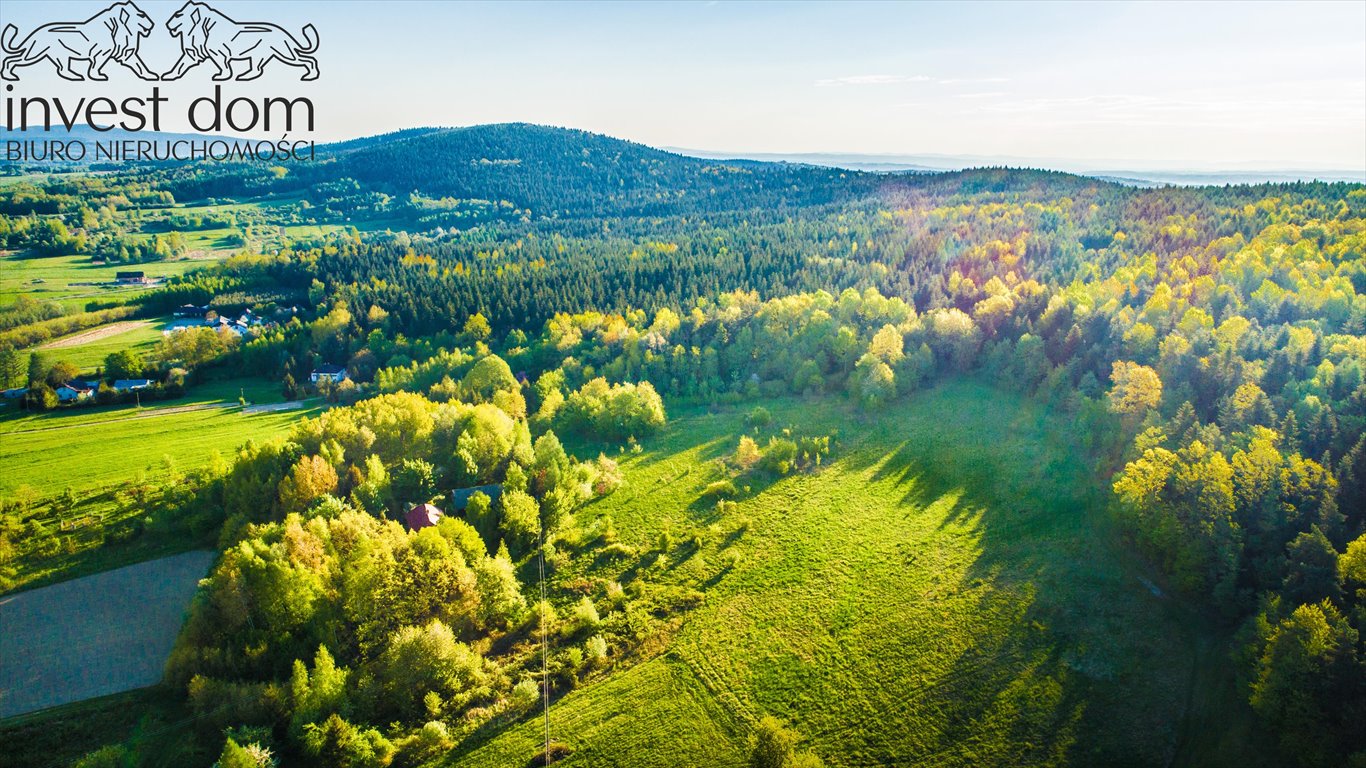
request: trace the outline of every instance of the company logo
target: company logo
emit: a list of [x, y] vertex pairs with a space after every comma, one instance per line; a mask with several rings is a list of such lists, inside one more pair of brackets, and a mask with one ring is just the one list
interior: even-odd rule
[[[105, 70], [111, 61], [124, 65], [144, 81], [175, 80], [207, 60], [216, 70], [213, 81], [258, 79], [273, 60], [304, 69], [301, 80], [312, 81], [320, 75], [315, 53], [319, 42], [317, 30], [311, 23], [302, 28], [303, 45], [282, 26], [266, 22], [239, 22], [204, 3], [190, 0], [166, 21], [166, 29], [179, 40], [181, 54], [174, 66], [160, 77], [140, 58], [140, 44], [155, 26], [153, 20], [131, 1], [116, 3], [84, 21], [43, 24], [17, 44], [18, 28], [9, 23], [0, 34], [4, 57], [0, 61], [0, 79], [18, 81], [17, 69], [47, 61], [53, 63], [59, 76], [70, 81], [107, 81]], [[234, 78], [234, 64], [240, 62], [239, 71]]]
[[236, 76], [236, 80], [252, 80], [261, 76], [267, 64], [274, 60], [306, 70], [301, 79], [305, 81], [316, 80], [319, 75], [318, 61], [312, 55], [318, 48], [318, 34], [312, 23], [303, 27], [302, 34], [308, 45], [302, 45], [282, 27], [269, 23], [240, 23], [204, 3], [190, 0], [168, 20], [167, 29], [180, 40], [181, 56], [173, 68], [164, 75], [165, 80], [175, 80], [206, 59], [218, 69], [212, 80], [223, 81], [233, 78], [232, 64], [235, 60], [247, 62], [246, 68]]
[[[154, 25], [150, 17], [132, 2], [115, 3], [84, 22], [52, 23], [41, 26], [16, 46], [13, 41], [19, 31], [13, 24], [6, 25], [0, 36], [0, 43], [6, 55], [0, 63], [0, 78], [17, 81], [16, 68], [33, 65], [46, 60], [55, 64], [59, 77], [75, 81], [91, 80], [104, 81], [109, 78], [103, 73], [109, 62], [116, 61], [128, 67], [145, 80], [159, 79], [140, 58], [139, 49], [142, 38], [150, 32]], [[75, 65], [75, 61], [85, 61], [87, 65], [83, 71]]]

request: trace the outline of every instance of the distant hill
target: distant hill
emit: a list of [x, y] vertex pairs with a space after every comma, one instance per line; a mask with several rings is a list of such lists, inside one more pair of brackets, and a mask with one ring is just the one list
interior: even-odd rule
[[707, 159], [749, 160], [792, 163], [864, 171], [933, 173], [991, 166], [1045, 168], [1092, 177], [1134, 186], [1178, 185], [1185, 186], [1278, 183], [1312, 181], [1366, 183], [1366, 169], [1285, 168], [1271, 169], [1248, 167], [1221, 169], [1125, 169], [1123, 161], [1089, 161], [1066, 158], [977, 155], [824, 153], [754, 153], [668, 148], [683, 155]]
[[354, 178], [365, 186], [398, 196], [417, 191], [427, 196], [508, 201], [539, 216], [575, 216], [652, 215], [837, 202], [873, 190], [883, 182], [879, 177], [826, 168], [757, 162], [725, 162], [688, 157], [639, 144], [579, 130], [515, 123], [444, 129], [421, 129], [323, 147], [319, 153], [336, 161], [311, 168], [305, 175]]

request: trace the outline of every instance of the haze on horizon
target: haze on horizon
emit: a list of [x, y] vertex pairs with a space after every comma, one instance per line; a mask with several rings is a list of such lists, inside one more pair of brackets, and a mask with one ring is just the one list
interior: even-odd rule
[[[657, 146], [727, 153], [917, 155], [1033, 158], [1099, 167], [1143, 169], [1328, 169], [1366, 173], [1366, 3], [979, 3], [855, 4], [687, 2], [630, 5], [614, 3], [289, 2], [218, 0], [212, 4], [239, 19], [277, 22], [294, 31], [311, 22], [320, 30], [322, 78], [314, 83], [298, 83], [298, 71], [274, 64], [258, 84], [234, 83], [229, 88], [313, 98], [318, 110], [317, 140], [338, 140], [414, 127], [519, 121], [579, 128]], [[108, 84], [66, 83], [45, 63], [24, 70], [21, 92], [76, 97], [142, 92], [149, 86], [116, 66]], [[47, 21], [79, 19], [102, 9], [108, 2], [5, 0], [0, 22], [17, 24], [21, 35]], [[158, 26], [143, 44], [144, 57], [157, 72], [167, 69], [179, 51], [161, 25], [182, 4], [177, 0], [140, 0]], [[208, 71], [160, 87], [183, 101], [204, 93]]]

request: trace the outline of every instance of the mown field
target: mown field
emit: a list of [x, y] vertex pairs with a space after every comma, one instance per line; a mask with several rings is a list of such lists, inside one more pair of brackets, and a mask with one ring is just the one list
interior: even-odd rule
[[79, 367], [84, 374], [93, 374], [96, 368], [103, 367], [107, 355], [126, 350], [142, 355], [148, 354], [163, 337], [164, 320], [134, 320], [114, 323], [85, 330], [49, 341], [35, 348], [52, 362], [69, 362]]
[[21, 258], [18, 254], [8, 253], [0, 257], [0, 304], [7, 304], [22, 296], [32, 299], [60, 302], [69, 312], [81, 312], [89, 300], [126, 302], [149, 291], [147, 287], [101, 285], [113, 282], [118, 271], [143, 271], [147, 276], [157, 278], [179, 275], [207, 263], [202, 259], [186, 259], [131, 265], [91, 265], [88, 256], [71, 255], [37, 258]]
[[[647, 550], [661, 531], [709, 530], [701, 549], [669, 562], [665, 579], [706, 584], [705, 601], [652, 659], [569, 693], [552, 708], [551, 735], [576, 750], [566, 766], [742, 765], [748, 731], [766, 713], [788, 720], [828, 765], [1256, 764], [1251, 743], [1212, 748], [1182, 725], [1218, 711], [1226, 724], [1246, 709], [1225, 690], [1191, 690], [1195, 680], [1219, 679], [1225, 660], [1201, 658], [1210, 669], [1195, 677], [1198, 650], [1210, 639], [1203, 621], [1142, 579], [1156, 580], [1115, 539], [1100, 489], [1090, 478], [1064, 418], [981, 384], [956, 383], [914, 396], [875, 418], [856, 417], [834, 401], [767, 403], [778, 424], [806, 433], [839, 430], [839, 445], [825, 468], [754, 488], [735, 510], [719, 515], [698, 494], [725, 471], [717, 464], [745, 430], [742, 412], [677, 412], [664, 435], [624, 462], [629, 483], [586, 513], [611, 515], [623, 541]], [[521, 766], [539, 749], [541, 720], [531, 719], [449, 757], [449, 766]]]

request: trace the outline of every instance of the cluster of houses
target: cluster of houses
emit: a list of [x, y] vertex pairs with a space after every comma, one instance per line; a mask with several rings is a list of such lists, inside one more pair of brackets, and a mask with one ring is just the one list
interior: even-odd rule
[[[80, 402], [96, 396], [102, 381], [95, 379], [74, 379], [56, 387], [55, 392], [59, 402]], [[120, 379], [112, 382], [112, 387], [116, 392], [124, 393], [151, 388], [154, 382], [149, 379]], [[27, 387], [20, 387], [5, 390], [1, 393], [5, 399], [20, 399], [28, 392]]]
[[178, 323], [164, 332], [169, 333], [189, 327], [208, 327], [218, 329], [226, 329], [239, 335], [244, 335], [250, 328], [267, 325], [267, 321], [255, 314], [249, 309], [244, 310], [236, 319], [218, 313], [206, 306], [199, 306], [188, 304], [174, 310], [173, 317], [183, 320], [196, 320], [200, 322]]
[[[422, 503], [409, 508], [405, 515], [405, 523], [410, 530], [414, 531], [437, 525], [445, 514], [441, 509], [430, 503]], [[455, 512], [464, 513], [472, 496], [476, 493], [482, 493], [489, 497], [491, 501], [496, 501], [501, 494], [502, 486], [493, 484], [455, 490], [451, 492], [451, 505]]]

